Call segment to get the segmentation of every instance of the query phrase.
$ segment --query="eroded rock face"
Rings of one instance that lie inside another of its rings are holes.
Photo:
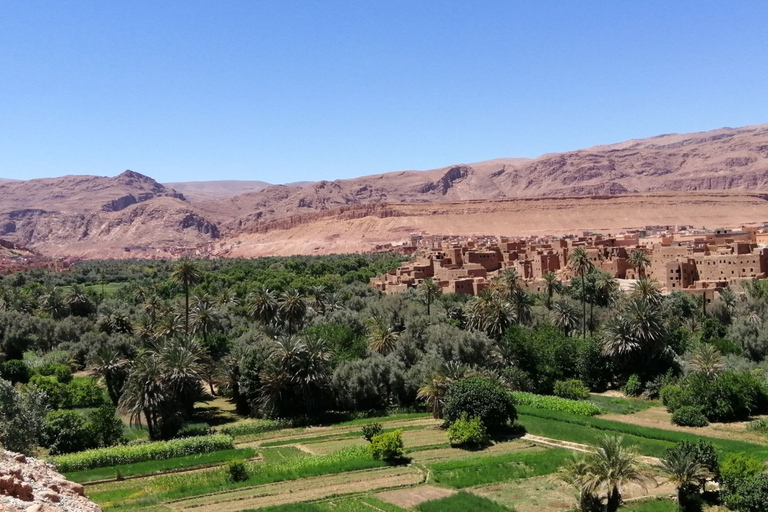
[[[0,511],[5,512],[101,512],[100,508],[85,497],[83,485],[68,481],[50,465],[42,461],[12,452],[0,450]]]

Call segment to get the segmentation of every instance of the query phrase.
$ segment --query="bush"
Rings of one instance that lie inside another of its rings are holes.
[[[520,392],[512,392],[511,394],[516,404],[528,406],[540,409],[552,410],[557,411],[586,416],[592,416],[600,414],[601,410],[592,402],[581,400],[573,400],[552,396],[538,395],[530,393]]]
[[[33,386],[47,395],[47,403],[50,408],[57,409],[66,406],[68,402],[68,397],[67,388],[64,384],[60,383],[55,376],[45,376],[38,374],[32,376],[28,384],[29,388]]]
[[[27,365],[21,360],[15,359],[0,363],[0,379],[8,380],[13,384],[19,383],[26,384],[29,380],[31,376],[31,372]]]
[[[248,480],[249,474],[245,462],[241,460],[232,460],[227,463],[226,468],[228,477],[231,482],[240,482]]]
[[[179,438],[192,437],[197,437],[211,435],[212,431],[209,425],[205,423],[185,423],[179,430],[175,436]]]
[[[44,446],[50,449],[51,454],[55,455],[76,452],[96,447],[86,423],[86,419],[79,412],[68,410],[58,410],[50,412],[45,416],[43,430],[42,442]]]
[[[233,439],[228,435],[215,435],[156,442],[150,442],[134,445],[115,446],[108,448],[95,449],[77,453],[55,457],[53,461],[60,472],[67,472],[153,460],[162,460],[177,457],[206,453],[233,448]]]
[[[764,512],[768,498],[768,476],[761,474],[742,479],[735,483],[733,487],[727,487],[723,493],[723,503],[731,510],[742,512]]]
[[[751,422],[747,424],[746,430],[765,434],[768,433],[768,419],[764,418],[760,418]]]
[[[68,384],[72,381],[73,377],[70,367],[67,365],[59,363],[51,363],[40,367],[37,371],[40,375],[47,376],[54,376],[61,384]]]
[[[516,419],[517,415],[512,398],[508,393],[493,383],[481,378],[469,378],[452,383],[447,390],[445,401],[444,414],[447,425],[451,424],[459,419],[465,414],[469,417],[479,417],[490,432],[498,431]]]
[[[627,381],[624,387],[624,391],[625,395],[632,397],[640,396],[643,390],[643,386],[639,376],[636,374],[632,374]]]
[[[116,415],[116,409],[110,404],[105,404],[91,412],[88,418],[89,422],[87,426],[90,432],[90,436],[94,441],[95,445],[99,447],[108,447],[117,444],[121,441],[123,433],[123,423]]]
[[[588,399],[590,395],[589,390],[581,380],[575,379],[560,381],[556,381],[554,387],[554,395],[563,398],[573,400],[584,400]]]
[[[762,473],[764,469],[764,465],[763,461],[743,452],[727,454],[720,464],[720,470],[721,478],[724,484],[729,487],[735,486],[739,481],[756,476]]]
[[[377,435],[381,433],[383,429],[380,423],[371,423],[369,424],[363,425],[362,430],[363,437],[369,442],[371,442],[372,438]]]
[[[93,379],[78,379],[72,381],[66,386],[67,402],[67,406],[74,408],[97,407],[105,403],[104,396],[104,389],[97,384]]]
[[[695,442],[687,441],[680,441],[672,448],[666,450],[666,458],[668,459],[676,452],[684,456],[689,455],[693,456],[694,461],[709,468],[713,475],[715,480],[719,480],[720,474],[719,458],[714,445],[709,441],[699,440]],[[701,486],[703,487],[703,481]]]
[[[680,426],[699,427],[704,427],[709,425],[709,422],[706,417],[702,412],[700,408],[692,406],[681,406],[673,414],[671,419],[672,423]]]
[[[464,445],[477,447],[484,446],[489,443],[489,437],[480,417],[469,418],[464,414],[460,419],[454,422],[448,429],[448,434],[449,440],[452,445]]]
[[[690,406],[699,407],[709,421],[729,421],[747,419],[751,414],[765,410],[768,403],[768,398],[764,384],[754,375],[748,372],[732,371],[727,371],[712,379],[700,373],[691,374],[677,386],[665,386],[662,390],[662,401],[671,413],[683,406]]]
[[[374,459],[378,460],[391,461],[401,460],[404,456],[404,446],[402,438],[402,430],[396,430],[388,433],[382,433],[372,437],[371,442],[371,453]]]

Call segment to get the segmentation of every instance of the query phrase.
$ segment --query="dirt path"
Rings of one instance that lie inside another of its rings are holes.
[[[587,453],[593,452],[595,448],[589,445],[570,442],[528,434],[526,434],[521,439],[537,444],[555,448],[560,448]],[[657,466],[661,466],[661,461],[659,458],[646,456],[641,456],[640,459],[647,464]]]
[[[402,466],[400,467],[389,467],[309,478],[250,487],[168,503],[166,506],[181,512],[233,512],[267,506],[315,500],[337,495],[348,494],[418,484],[424,481],[424,475],[419,469],[412,466]]]

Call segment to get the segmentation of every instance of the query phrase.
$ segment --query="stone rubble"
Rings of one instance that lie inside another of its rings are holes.
[[[0,450],[0,512],[101,512],[101,508],[94,504],[84,496],[84,489],[82,485],[68,481],[60,474],[55,471],[54,466],[43,461],[10,451]]]

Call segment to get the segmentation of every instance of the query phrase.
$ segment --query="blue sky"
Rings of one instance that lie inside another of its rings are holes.
[[[399,0],[365,1],[132,1],[128,2],[11,0],[0,3],[0,177],[22,179],[69,174],[115,175],[128,168],[163,181],[230,179],[256,179],[275,183],[340,178],[407,169],[426,169],[499,157],[526,157],[665,133],[695,131],[768,122],[768,5],[763,1],[476,1]]]

